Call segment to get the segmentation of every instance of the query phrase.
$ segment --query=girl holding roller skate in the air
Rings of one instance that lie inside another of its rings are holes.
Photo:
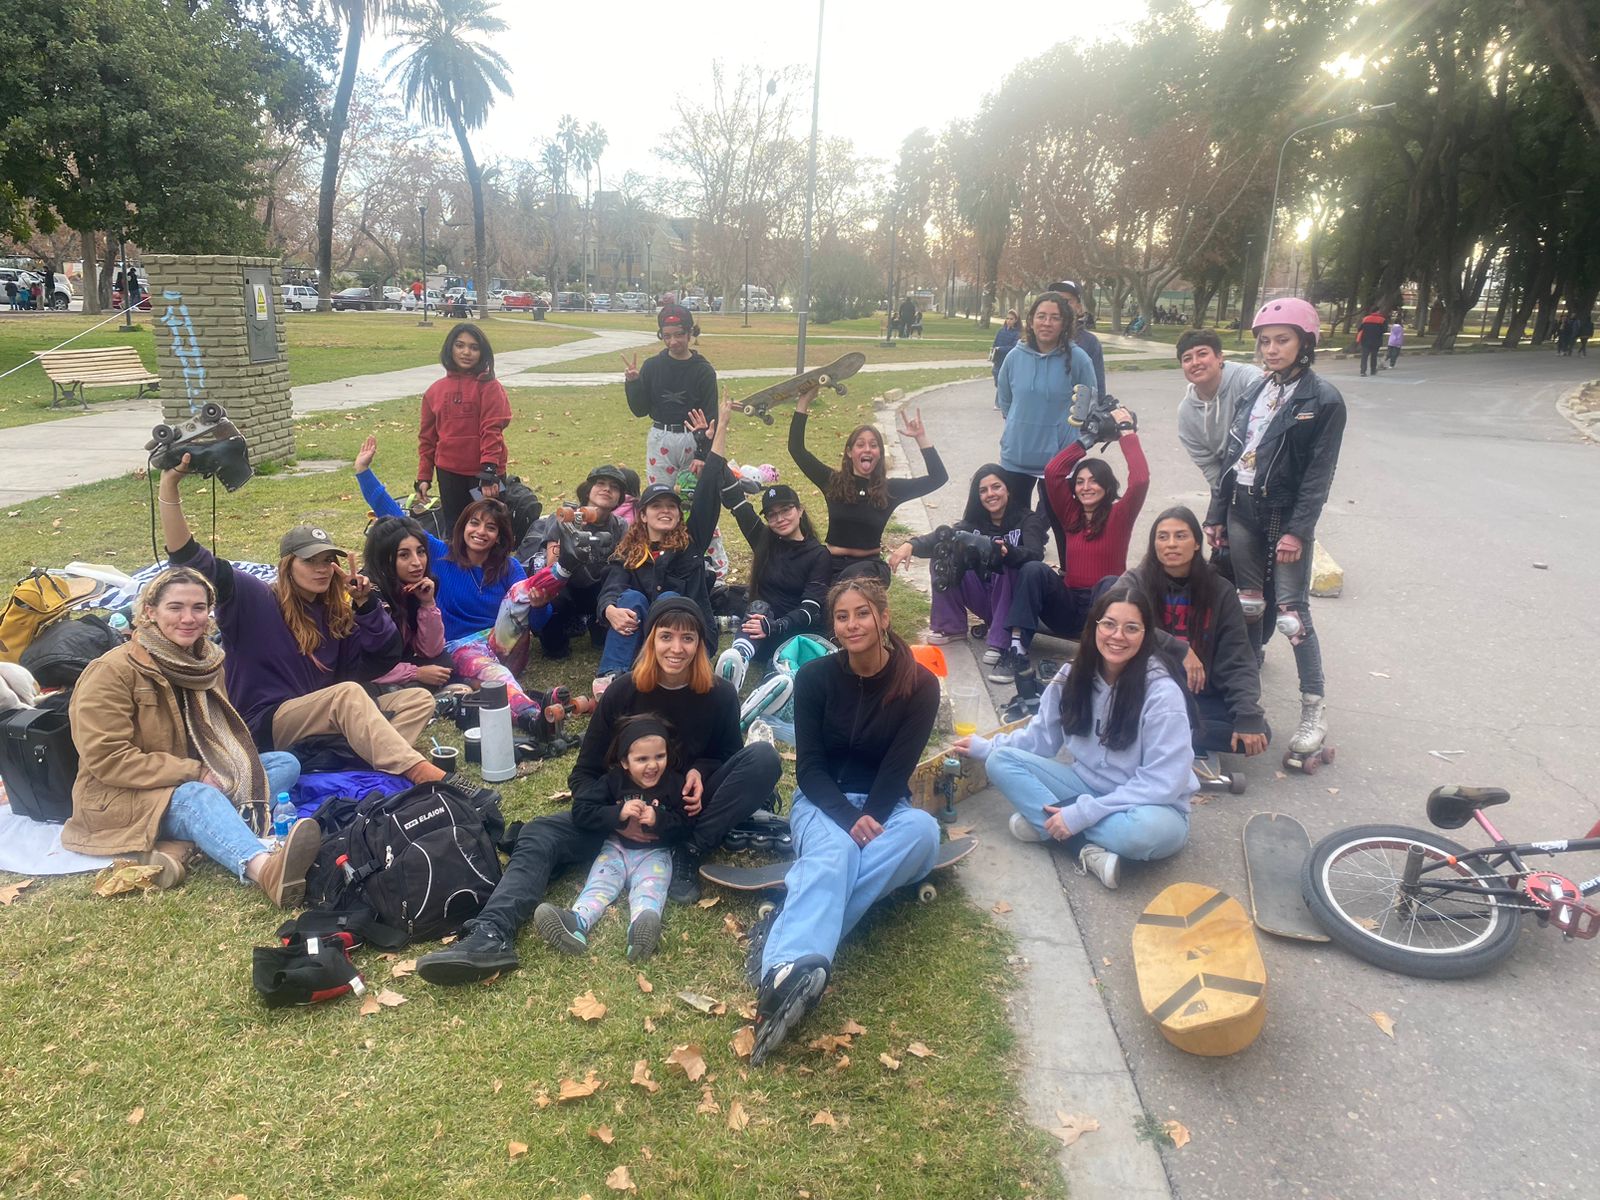
[[[1276,603],[1275,624],[1293,646],[1301,693],[1301,715],[1284,764],[1315,769],[1327,734],[1321,650],[1308,605],[1315,529],[1335,474],[1346,418],[1345,404],[1338,390],[1311,370],[1321,323],[1316,308],[1302,299],[1285,297],[1265,304],[1251,323],[1267,375],[1239,400],[1223,455],[1231,463],[1214,491],[1204,528],[1213,547],[1229,547],[1240,598],[1259,659],[1266,582],[1270,568]]]

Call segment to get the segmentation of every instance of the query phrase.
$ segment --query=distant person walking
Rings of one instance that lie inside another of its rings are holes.
[[[1594,324],[1591,312],[1587,310],[1578,316],[1576,333],[1579,356],[1587,357],[1587,344],[1594,333]]]
[[[991,350],[992,375],[997,387],[1000,367],[1006,356],[1022,337],[1021,317],[1015,309],[1010,309],[1007,314],[1003,325],[996,333]],[[995,407],[999,407],[997,392]]]
[[[902,339],[909,337],[918,316],[918,310],[915,302],[912,297],[906,296],[899,307],[898,315],[900,334]]]
[[[1370,373],[1375,376],[1379,368],[1378,358],[1384,339],[1387,323],[1379,306],[1373,306],[1371,310],[1363,317],[1358,327],[1357,340],[1360,351],[1360,376],[1366,376]]]
[[[1571,356],[1576,335],[1576,321],[1572,314],[1568,313],[1561,321],[1557,328],[1557,350],[1559,356]]]
[[[1387,366],[1391,369],[1395,368],[1401,353],[1404,341],[1404,325],[1397,313],[1389,329],[1387,348]]]

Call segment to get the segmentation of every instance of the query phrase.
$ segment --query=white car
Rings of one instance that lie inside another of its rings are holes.
[[[16,268],[0,268],[0,303],[3,303],[4,287],[7,282],[15,282],[19,289],[44,281],[42,274]],[[66,311],[75,297],[63,273],[58,272],[55,276],[53,295],[47,301],[49,307],[57,311]]]
[[[429,288],[427,292],[427,304],[432,311],[443,307],[443,298],[437,290]],[[417,311],[421,306],[420,299],[407,290],[402,303],[405,311]]]
[[[385,302],[392,302],[397,308],[403,305],[404,301],[410,294],[408,290],[395,287],[383,287],[382,292]]]
[[[285,309],[292,311],[315,311],[318,306],[319,298],[317,289],[303,285],[284,285],[281,289],[281,303]]]

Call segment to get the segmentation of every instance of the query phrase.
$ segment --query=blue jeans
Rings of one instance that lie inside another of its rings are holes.
[[[267,848],[247,826],[230,798],[213,786],[195,781],[183,784],[175,789],[159,827],[162,838],[192,842],[207,856],[245,881],[244,865]],[[261,761],[267,777],[269,804],[274,802],[278,793],[291,790],[300,777],[300,764],[293,754],[276,751],[261,753]]]
[[[635,632],[623,635],[608,625],[597,674],[604,675],[631,669],[640,647],[645,630],[645,615],[651,602],[638,589],[625,589],[614,603],[614,607],[635,613],[639,620]],[[674,596],[677,592],[661,592],[661,597]]]
[[[814,953],[832,961],[838,945],[874,902],[898,888],[920,880],[929,873],[938,857],[940,834],[936,818],[901,799],[883,824],[883,832],[864,847],[856,844],[848,831],[796,790],[790,820],[797,858],[786,876],[787,897],[769,932],[763,951],[762,975],[775,966]],[[848,793],[845,798],[859,810],[865,803],[866,794]]]
[[[1044,806],[1068,804],[1085,794],[1096,794],[1069,765],[1026,751],[1003,747],[994,750],[984,763],[989,780],[1039,833],[1045,834]],[[1189,816],[1165,805],[1148,804],[1113,813],[1088,828],[1073,833],[1124,858],[1142,861],[1161,859],[1177,853],[1187,842]]]

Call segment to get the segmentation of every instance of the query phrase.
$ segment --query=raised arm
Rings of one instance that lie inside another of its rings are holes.
[[[191,455],[185,454],[177,467],[164,470],[161,475],[158,490],[158,504],[164,540],[168,555],[184,547],[192,538],[192,533],[182,508],[180,493],[180,482],[188,473]]]
[[[805,439],[808,417],[809,402],[814,393],[805,393],[797,399],[795,411],[791,421],[788,443],[789,453],[806,477],[819,489],[826,489],[834,471],[820,461],[806,448]]]
[[[907,500],[930,494],[943,486],[949,479],[948,473],[923,424],[919,409],[910,417],[902,410],[897,419],[897,430],[901,435],[912,437],[922,452],[926,473],[920,477],[889,480],[889,492],[892,503],[896,505]]]

